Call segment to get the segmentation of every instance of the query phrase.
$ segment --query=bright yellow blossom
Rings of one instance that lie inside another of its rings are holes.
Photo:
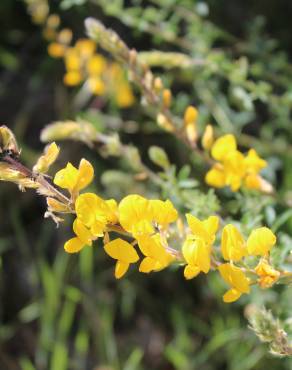
[[[75,194],[86,187],[92,182],[94,174],[94,170],[91,164],[87,160],[83,159],[80,162],[78,169],[69,162],[65,168],[57,172],[54,179],[54,183],[58,186],[62,188],[67,189],[71,194]]]
[[[224,171],[224,166],[219,163],[214,164],[212,167],[207,173],[205,177],[205,180],[208,185],[218,188],[224,187],[226,184],[226,175]]]
[[[104,200],[93,193],[84,193],[77,198],[75,204],[76,213],[77,217],[73,224],[73,230],[76,235],[77,236],[67,241],[64,246],[65,250],[69,253],[74,253],[78,252],[86,245],[92,245],[92,241],[97,239],[98,237],[102,237],[108,225],[117,223],[118,219],[117,212],[117,203],[113,200]]]
[[[232,152],[236,151],[237,147],[235,136],[231,134],[227,134],[217,139],[213,145],[211,150],[211,154],[214,159],[220,161],[224,161],[226,157],[232,153]]]
[[[139,195],[129,195],[122,200],[119,205],[119,218],[121,226],[127,231],[131,233],[136,237],[140,235],[150,234],[154,232],[154,225],[163,228],[167,228],[168,224],[175,221],[177,217],[177,212],[170,201],[168,200],[164,202],[159,200],[149,200]]]
[[[93,193],[84,193],[79,196],[76,201],[75,206],[77,218],[85,225],[90,228],[93,235],[98,236],[102,236],[104,231],[107,224],[114,224],[118,221],[117,214],[117,203],[113,200],[104,200]]]
[[[163,229],[165,229],[170,223],[175,222],[178,216],[178,214],[172,203],[168,200],[164,201],[158,200],[150,200],[149,202],[150,204],[152,217],[153,221]]]
[[[234,151],[229,153],[225,155],[224,161],[225,183],[233,190],[231,191],[236,191],[240,188],[241,184],[246,172],[246,169],[244,161],[244,157],[242,153],[236,150]]]
[[[182,247],[182,252],[185,259],[187,263],[184,270],[184,275],[186,279],[191,279],[195,277],[202,271],[207,274],[209,272],[211,264],[211,246],[207,244],[201,239],[196,239],[192,236],[188,236]]]
[[[267,166],[267,162],[258,156],[257,152],[253,149],[250,149],[248,152],[247,156],[245,158],[245,163],[247,170],[248,173],[251,173],[256,174],[261,170]]]
[[[244,238],[235,226],[231,224],[227,224],[223,229],[222,234],[221,245],[221,249],[224,260],[238,261],[242,259],[246,254],[246,248]]]
[[[165,248],[162,243],[161,236],[158,234],[150,236],[148,235],[144,235],[138,238],[138,244],[140,249],[142,253],[146,256],[141,263],[139,269],[140,272],[148,273],[154,271],[160,270],[168,266],[173,260],[173,256],[167,252]]]
[[[51,57],[56,58],[62,58],[65,54],[66,50],[66,46],[56,42],[52,42],[52,43],[48,45],[48,53]]]
[[[208,245],[212,245],[215,240],[215,236],[219,226],[219,218],[216,216],[211,216],[207,218],[208,219],[202,221],[190,214],[186,214],[187,221],[192,233],[191,235],[196,239],[201,239]]]
[[[88,74],[91,75],[99,75],[106,69],[107,65],[105,58],[101,55],[99,54],[95,54],[89,59],[86,66]]]
[[[221,275],[225,282],[231,286],[231,289],[226,292],[223,297],[224,302],[229,303],[233,302],[240,298],[243,293],[249,293],[250,289],[249,285],[249,281],[248,279],[240,268],[235,266],[231,264],[225,263],[227,264],[221,264],[218,268]]]
[[[250,255],[259,256],[257,255],[263,256],[267,255],[276,242],[276,237],[272,231],[268,228],[266,227],[262,227],[256,229],[252,231],[247,241],[247,250]]]
[[[119,238],[104,245],[104,248],[107,254],[114,259],[118,260],[117,261],[115,269],[115,277],[118,279],[122,277],[127,271],[131,263],[135,263],[140,259],[134,247],[129,243]]]
[[[276,270],[264,259],[262,259],[259,263],[255,269],[255,271],[259,277],[258,282],[261,288],[268,288],[272,286],[279,278],[280,276],[280,272]]]
[[[217,231],[219,224],[219,219],[215,216],[210,216],[207,220],[201,221],[190,214],[186,214],[187,221],[192,233],[188,235],[186,240],[183,245],[182,252],[187,264],[184,270],[184,275],[186,279],[190,279],[198,275],[202,270],[205,274],[209,272],[211,264],[211,246],[215,239],[215,235]]]

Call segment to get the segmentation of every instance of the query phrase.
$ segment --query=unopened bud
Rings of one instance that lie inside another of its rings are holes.
[[[204,132],[202,139],[202,146],[205,150],[209,151],[212,146],[214,142],[214,135],[213,128],[211,125],[207,125]]]
[[[165,108],[169,108],[171,104],[172,96],[171,90],[169,89],[164,89],[162,93],[162,99],[163,105]]]
[[[48,197],[47,199],[47,203],[49,211],[52,212],[60,213],[69,212],[70,210],[69,206],[63,203],[62,203],[54,198]]]

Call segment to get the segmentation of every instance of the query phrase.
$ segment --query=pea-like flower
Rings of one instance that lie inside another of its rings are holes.
[[[92,182],[94,175],[94,170],[91,164],[87,160],[83,159],[80,162],[78,169],[69,162],[66,167],[57,172],[54,179],[54,183],[58,186],[69,191],[71,195],[76,195],[81,190],[88,186]]]
[[[210,216],[207,220],[201,221],[190,214],[186,215],[188,224],[191,230],[191,234],[188,235],[186,240],[183,245],[182,252],[187,264],[184,270],[184,275],[186,279],[190,279],[196,277],[202,270],[205,274],[209,272],[211,264],[211,246],[215,240],[215,236],[218,229],[219,223],[219,218],[216,216]]]
[[[115,277],[118,279],[124,276],[129,268],[130,264],[138,261],[139,257],[134,247],[129,243],[119,238],[118,238],[104,245],[104,248],[107,254],[114,259],[118,260],[117,261],[115,269]]]
[[[233,224],[228,224],[223,228],[221,242],[221,249],[224,260],[238,261],[242,259],[247,253],[246,248],[245,241],[243,237],[237,228]]]
[[[233,302],[240,298],[242,294],[250,292],[249,280],[248,279],[240,268],[228,263],[222,264],[218,267],[220,274],[226,283],[231,286],[231,289],[226,292],[223,297],[223,302],[229,303]]]
[[[141,263],[139,269],[140,272],[148,273],[152,271],[157,271],[162,269],[168,266],[175,258],[169,253],[167,251],[159,234],[156,234],[151,236],[147,235],[142,235],[144,236],[139,237],[138,242],[139,247],[141,251],[145,256],[145,257]]]
[[[247,241],[247,250],[250,255],[259,256],[264,256],[268,254],[273,246],[276,244],[276,237],[272,231],[268,228],[266,227],[262,227],[256,229],[252,231]]]
[[[270,287],[278,280],[280,276],[280,272],[276,270],[264,259],[261,259],[259,263],[255,269],[255,271],[259,277],[258,282],[261,288],[265,289]]]

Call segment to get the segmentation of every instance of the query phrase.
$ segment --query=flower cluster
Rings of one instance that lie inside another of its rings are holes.
[[[49,42],[48,49],[48,53],[52,58],[63,58],[66,71],[63,78],[64,84],[71,87],[83,85],[85,90],[94,95],[101,96],[109,96],[116,104],[119,108],[127,108],[133,105],[135,98],[124,71],[118,63],[110,62],[101,54],[96,52],[96,43],[88,38],[79,39],[72,45],[73,34],[71,30],[67,28],[60,29],[60,17],[56,14],[49,14],[49,9],[47,1],[33,0],[26,0],[28,5],[28,9],[34,21],[44,26],[43,31],[43,35]]]
[[[69,253],[75,253],[80,251],[86,246],[92,246],[93,241],[103,238],[105,252],[112,258],[116,260],[115,277],[120,278],[126,273],[130,266],[140,260],[139,271],[145,273],[162,270],[174,262],[184,266],[184,275],[186,279],[192,279],[202,272],[206,274],[211,270],[218,270],[224,281],[231,287],[224,295],[223,300],[227,302],[232,302],[238,299],[242,294],[249,293],[251,285],[257,284],[262,288],[270,287],[280,278],[281,272],[273,268],[269,262],[269,252],[276,243],[276,237],[271,230],[266,227],[261,227],[253,230],[246,241],[238,229],[232,224],[225,225],[221,234],[221,248],[215,245],[220,224],[219,217],[215,215],[202,220],[190,214],[186,215],[187,224],[183,231],[182,250],[175,249],[173,236],[178,228],[180,219],[177,211],[170,200],[150,200],[137,194],[125,196],[118,204],[114,199],[104,200],[94,193],[80,193],[93,179],[93,168],[88,161],[82,159],[77,169],[69,162],[65,168],[56,173],[53,183],[69,192],[76,216],[73,226],[75,236],[65,243],[65,250]],[[112,232],[122,235],[112,240],[110,236]],[[52,203],[50,211],[59,212]],[[249,266],[252,259],[252,267]]]
[[[238,150],[236,139],[232,134],[227,134],[217,139],[211,146],[211,156],[216,162],[208,172],[205,179],[208,185],[220,188],[227,186],[229,186],[232,191],[238,191],[241,186],[250,189],[255,189],[267,192],[272,192],[272,186],[258,174],[260,171],[267,166],[267,162],[258,156],[257,152],[253,149],[250,149],[246,155],[245,155]]]
[[[139,261],[139,272],[146,273],[162,270],[172,264],[177,264],[184,267],[184,275],[186,279],[192,279],[202,272],[206,274],[211,270],[217,270],[230,288],[223,296],[224,302],[233,302],[243,294],[249,293],[251,286],[256,284],[263,288],[268,288],[282,278],[290,277],[292,273],[277,270],[271,265],[269,255],[276,242],[276,237],[268,227],[260,227],[252,230],[247,240],[233,224],[225,224],[220,234],[220,220],[218,215],[212,215],[203,221],[191,214],[186,214],[186,225],[170,200],[163,201],[158,199],[152,200],[136,194],[127,195],[118,204],[114,199],[104,200],[93,192],[81,193],[94,179],[94,168],[85,158],[80,161],[78,168],[69,163],[55,174],[53,181],[54,185],[48,180],[46,174],[59,155],[60,149],[54,142],[48,145],[31,171],[20,163],[19,158],[20,152],[12,132],[6,126],[0,126],[0,180],[14,182],[22,188],[34,188],[47,199],[48,210],[45,215],[57,222],[64,221],[59,216],[65,214],[74,214],[73,231],[75,235],[64,244],[65,251],[69,253],[79,252],[87,246],[92,246],[97,239],[102,238],[105,252],[116,261],[115,274],[116,279],[123,277],[131,265]],[[68,191],[68,196],[58,189]],[[177,245],[182,245],[181,250]]]

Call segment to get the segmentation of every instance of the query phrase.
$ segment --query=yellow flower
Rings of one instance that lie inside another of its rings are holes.
[[[68,72],[69,71],[79,71],[81,68],[81,63],[80,56],[76,48],[71,48],[67,50],[65,56],[65,66]]]
[[[248,152],[247,156],[245,158],[245,163],[247,168],[247,172],[250,173],[256,174],[261,170],[267,166],[267,162],[258,156],[257,152],[253,149],[250,149]]]
[[[224,163],[225,181],[226,185],[230,186],[232,191],[236,191],[240,188],[241,184],[246,172],[246,168],[244,160],[244,157],[242,153],[236,150],[229,153],[227,153],[224,157]]]
[[[152,221],[152,211],[150,202],[145,198],[139,195],[129,195],[122,199],[119,205],[119,220],[122,227],[127,231],[131,233],[136,236],[137,235],[150,234],[154,232]]]
[[[48,47],[48,53],[51,57],[56,58],[62,58],[65,54],[66,50],[66,46],[65,46],[61,44],[56,42],[52,42]]]
[[[154,271],[160,270],[168,266],[173,260],[173,256],[168,253],[162,243],[161,236],[158,234],[156,234],[151,236],[147,235],[141,236],[138,239],[138,244],[140,249],[142,253],[146,256],[141,263],[139,269],[140,272],[148,273]]]
[[[59,154],[60,148],[57,146],[55,142],[54,142],[45,147],[44,153],[38,160],[36,164],[33,168],[34,173],[35,172],[42,173],[46,173],[49,169],[49,168],[56,160]]]
[[[178,214],[172,203],[168,200],[164,201],[158,200],[150,200],[149,202],[150,204],[152,216],[153,221],[159,226],[163,229],[165,229],[168,225],[176,220],[178,216]]]
[[[96,43],[93,41],[89,39],[80,39],[76,42],[75,47],[78,51],[80,55],[83,59],[87,60],[93,55],[96,48]]]
[[[92,245],[92,241],[104,235],[104,232],[109,224],[114,224],[118,222],[117,211],[117,204],[115,200],[104,200],[93,193],[84,193],[77,198],[75,204],[76,213],[77,217],[73,224],[73,231],[75,232],[76,236],[65,243],[64,247],[66,252],[71,253],[79,252],[86,245]]]
[[[227,156],[232,152],[236,151],[237,147],[235,136],[231,134],[227,134],[217,139],[213,145],[211,150],[211,154],[214,159],[220,161],[224,161]]]
[[[195,277],[202,271],[207,274],[210,270],[211,260],[210,253],[211,255],[211,247],[205,243],[202,239],[195,239],[191,236],[188,236],[186,240],[183,245],[182,250],[183,255],[187,263],[184,270],[184,275],[186,279],[190,279]]]
[[[231,285],[231,289],[226,292],[223,297],[224,302],[228,303],[233,302],[240,298],[243,293],[250,293],[249,281],[248,279],[239,267],[234,266],[230,264],[226,263],[227,264],[222,264],[218,267],[220,274],[227,284]]]
[[[241,234],[236,227],[231,224],[227,224],[223,229],[222,233],[221,248],[223,257],[225,260],[238,261],[242,259],[246,254],[246,249],[245,242]]]
[[[76,253],[80,251],[87,245],[91,246],[94,239],[96,239],[96,236],[92,234],[90,230],[77,218],[76,218],[73,224],[73,231],[75,232],[76,236],[77,237],[72,238],[65,243],[64,248],[67,253]]]
[[[255,269],[255,271],[259,277],[258,282],[261,288],[268,288],[272,286],[279,278],[280,276],[280,272],[274,269],[266,260],[262,259],[259,263]]]
[[[65,168],[57,172],[54,179],[54,183],[58,186],[62,188],[67,189],[71,194],[75,194],[86,187],[92,182],[94,174],[94,170],[91,164],[87,160],[83,159],[80,162],[78,169],[69,162]]]
[[[276,242],[276,237],[272,231],[268,228],[266,227],[262,227],[256,229],[252,231],[247,241],[247,250],[250,255],[258,256],[257,255],[263,256],[267,255]]]
[[[212,146],[214,142],[214,137],[213,128],[211,124],[207,125],[202,138],[202,146],[205,150],[209,150]]]
[[[115,98],[117,105],[121,108],[127,108],[133,105],[135,101],[135,98],[133,94],[132,90],[129,85],[126,81],[118,83],[115,87]]]
[[[105,58],[101,55],[97,54],[95,54],[88,60],[86,68],[89,75],[100,75],[106,68],[106,62]]]
[[[102,236],[108,224],[114,224],[118,222],[117,213],[117,203],[113,200],[104,200],[93,193],[84,193],[79,196],[76,200],[75,206],[77,218],[87,227],[88,227],[93,235],[97,237]]]
[[[83,79],[81,74],[79,71],[75,71],[74,70],[70,71],[66,72],[63,79],[65,85],[70,86],[75,86],[79,85],[82,81]]]
[[[129,195],[122,200],[119,205],[119,218],[121,226],[127,231],[131,233],[136,237],[142,235],[154,233],[154,225],[162,229],[165,229],[169,223],[174,222],[177,218],[177,212],[170,201],[153,200],[149,200],[139,195]]]
[[[192,234],[188,235],[186,240],[183,245],[182,252],[187,264],[184,270],[184,275],[186,279],[190,279],[198,275],[202,270],[205,274],[209,272],[211,263],[211,246],[215,239],[215,235],[217,231],[219,224],[219,219],[215,216],[210,216],[207,220],[201,221],[195,217],[190,214],[186,214],[187,221],[192,232]]]
[[[219,218],[216,216],[211,216],[207,218],[208,219],[202,221],[190,214],[186,214],[187,221],[192,233],[192,237],[196,239],[201,239],[208,245],[212,245],[215,240],[215,236],[219,226]]]
[[[205,180],[208,185],[219,188],[224,187],[226,184],[226,176],[224,171],[224,167],[221,164],[217,163],[216,164],[212,166],[212,167],[207,173],[205,177]]]
[[[119,238],[105,244],[104,248],[107,254],[114,259],[118,260],[117,261],[115,269],[115,277],[118,279],[122,277],[127,271],[131,263],[135,263],[139,260],[139,256],[133,246],[129,243]]]

